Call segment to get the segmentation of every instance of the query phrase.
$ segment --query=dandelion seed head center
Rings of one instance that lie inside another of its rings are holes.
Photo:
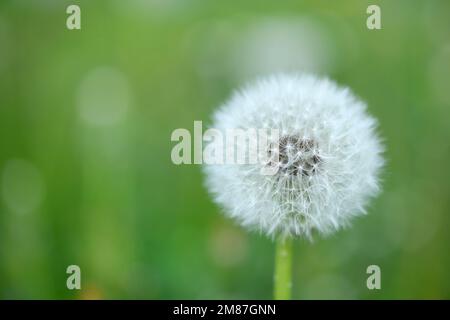
[[[278,152],[276,152],[276,146],[272,145],[269,149],[269,157],[271,158],[269,165],[278,167],[279,171],[278,172],[286,176],[296,176],[300,175],[305,176],[310,176],[316,172],[321,159],[318,153],[318,146],[317,142],[311,139],[305,138],[295,135],[284,135],[279,139],[278,146]]]

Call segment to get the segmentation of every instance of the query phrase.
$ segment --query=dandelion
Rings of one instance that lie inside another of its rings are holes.
[[[290,286],[290,267],[292,238],[297,237],[312,239],[314,233],[328,235],[348,225],[353,217],[366,213],[365,208],[369,199],[379,192],[378,175],[383,163],[382,152],[383,148],[376,131],[377,121],[366,112],[366,104],[353,95],[348,88],[340,87],[330,80],[310,75],[278,75],[260,79],[234,94],[214,115],[212,126],[219,130],[260,128],[277,129],[279,133],[276,141],[269,139],[265,151],[271,160],[254,164],[205,165],[206,184],[215,201],[224,208],[225,213],[239,222],[242,226],[259,231],[277,239],[275,298],[289,298]],[[261,169],[268,166],[276,168],[276,173],[272,175],[261,175]],[[275,149],[277,157],[271,157]]]

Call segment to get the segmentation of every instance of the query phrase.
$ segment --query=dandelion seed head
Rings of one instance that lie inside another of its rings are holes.
[[[368,201],[379,193],[379,173],[383,163],[382,153],[383,147],[376,131],[377,121],[367,113],[366,104],[352,94],[348,88],[340,87],[330,80],[306,74],[294,75],[281,74],[260,79],[237,92],[223,105],[214,114],[212,127],[223,131],[238,128],[243,129],[258,128],[279,130],[280,134],[277,140],[269,141],[266,151],[270,160],[265,163],[241,164],[205,165],[206,184],[215,201],[222,206],[226,214],[235,219],[243,226],[258,230],[271,236],[281,235],[311,238],[314,232],[326,235],[348,225],[352,217],[364,214]],[[265,166],[277,168],[275,175],[262,175],[260,169]],[[276,149],[278,157],[271,157]],[[236,145],[238,149],[244,146]]]

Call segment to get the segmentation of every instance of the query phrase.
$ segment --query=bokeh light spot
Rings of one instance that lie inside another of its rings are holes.
[[[125,117],[130,104],[130,96],[129,83],[123,74],[115,68],[107,67],[100,67],[91,71],[81,82],[78,93],[78,107],[80,116],[84,123],[94,126],[114,125],[122,121]]]
[[[8,209],[17,214],[26,214],[33,211],[41,204],[44,193],[44,181],[41,174],[33,164],[27,161],[19,159],[14,159],[8,161],[3,169],[1,187],[2,198]]]

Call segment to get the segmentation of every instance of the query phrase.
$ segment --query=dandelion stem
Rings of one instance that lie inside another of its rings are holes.
[[[292,277],[292,239],[288,237],[279,237],[276,242],[275,262],[274,285],[274,300],[287,300],[291,299]]]

